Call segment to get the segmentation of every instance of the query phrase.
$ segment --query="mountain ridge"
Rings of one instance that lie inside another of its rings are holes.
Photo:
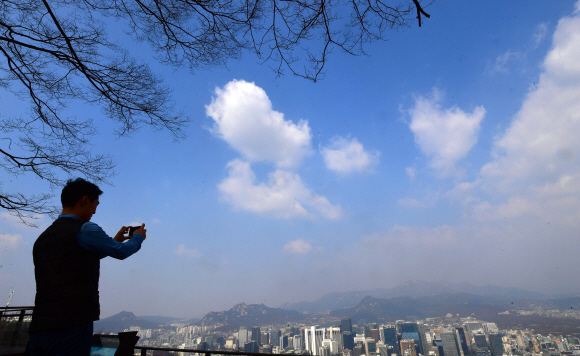
[[[318,299],[312,302],[285,303],[279,306],[281,309],[292,310],[311,313],[327,313],[333,310],[355,307],[365,296],[371,296],[377,298],[387,299],[406,296],[413,297],[422,297],[433,296],[448,293],[465,293],[501,299],[523,299],[538,300],[550,298],[549,296],[539,293],[512,287],[501,287],[493,285],[476,286],[466,283],[431,282],[416,280],[410,280],[390,288],[381,288],[370,290],[339,292],[329,293]]]

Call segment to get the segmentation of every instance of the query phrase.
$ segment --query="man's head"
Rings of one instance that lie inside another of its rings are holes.
[[[94,214],[99,203],[99,196],[103,193],[98,186],[81,178],[79,178],[72,180],[68,180],[61,194],[61,201],[63,208],[63,212],[71,213],[85,221],[89,221],[93,214]]]

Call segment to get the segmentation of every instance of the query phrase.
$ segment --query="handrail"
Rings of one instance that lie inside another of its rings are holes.
[[[255,356],[264,356],[268,354],[262,353],[257,353],[243,352],[233,351],[211,350],[184,349],[176,348],[165,348],[146,346],[134,346],[134,349],[140,349],[142,356],[146,355],[146,352],[150,350],[153,351],[163,351],[178,352],[201,353],[205,354],[207,356],[211,356],[212,354],[223,355],[232,355]]]
[[[19,306],[17,307],[9,306],[7,307],[0,307],[0,309],[2,309],[6,311],[17,310],[23,310],[21,309],[28,310],[34,310],[34,306]]]
[[[2,321],[0,331],[0,343],[6,346],[13,347],[20,347],[27,342],[27,323],[24,322],[26,317],[31,317],[34,307],[8,307],[0,307],[0,321]]]

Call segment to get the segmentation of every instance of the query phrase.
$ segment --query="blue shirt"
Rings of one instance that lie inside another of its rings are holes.
[[[134,234],[132,238],[123,243],[117,242],[106,234],[101,227],[90,221],[83,224],[77,233],[77,241],[82,248],[92,251],[100,252],[100,259],[109,256],[122,260],[130,256],[139,250],[144,239],[141,234]],[[58,218],[65,217],[74,218],[80,221],[81,219],[72,214],[62,214],[58,216]]]

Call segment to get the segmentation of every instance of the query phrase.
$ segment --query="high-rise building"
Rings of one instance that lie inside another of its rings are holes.
[[[440,335],[443,351],[443,356],[459,356],[459,352],[457,344],[454,333],[449,330],[443,329],[440,331]]]
[[[304,343],[306,351],[310,351],[311,355],[318,356],[317,354],[324,338],[325,330],[324,328],[320,328],[320,326],[312,326],[304,330],[305,332]]]
[[[417,356],[417,353],[415,341],[411,339],[409,340],[402,339],[400,342],[400,356]]]
[[[461,356],[470,356],[470,352],[466,337],[465,332],[463,327],[457,327],[456,330],[456,334],[458,343],[460,347],[460,352]]]
[[[284,349],[288,347],[288,337],[287,335],[283,335],[279,337],[279,345],[281,349]]]
[[[499,333],[499,330],[496,324],[494,323],[483,323],[482,325],[484,330],[486,334],[495,334]]]
[[[271,345],[274,346],[279,346],[279,342],[281,334],[281,331],[279,330],[271,330],[269,333],[269,340]]]
[[[249,334],[247,329],[245,326],[241,326],[238,333],[238,344],[240,349],[242,349],[244,347],[245,343],[249,341]]]
[[[498,333],[493,333],[488,336],[490,345],[491,347],[491,352],[492,356],[502,356],[504,352],[504,347],[502,337],[503,339],[503,335]]]
[[[339,351],[337,341],[333,339],[324,339],[322,345],[329,348],[331,356],[332,355],[337,355]]]
[[[352,334],[352,326],[351,319],[348,317],[341,319],[340,331],[343,332],[351,332]]]
[[[263,332],[261,333],[260,344],[265,345],[269,344],[269,333],[267,332]]]
[[[372,356],[376,355],[377,351],[376,343],[374,338],[370,337],[368,338],[366,338],[364,343],[365,347],[365,354],[368,356]]]
[[[207,336],[204,338],[206,343],[207,343],[208,350],[213,349],[213,337],[211,336]]]
[[[320,346],[318,351],[318,355],[323,356],[331,356],[330,347],[328,346]]]
[[[220,347],[223,347],[225,344],[225,340],[223,336],[218,336],[215,341],[215,343],[220,345]]]
[[[355,345],[354,344],[354,334],[350,332],[346,331],[342,333],[342,338],[343,342],[342,344],[344,349],[347,349],[352,351]]]
[[[421,339],[419,332],[419,328],[418,323],[412,322],[410,323],[403,323],[401,326],[401,332],[402,336],[401,339],[406,340],[414,340],[415,342],[417,352],[423,354]]]
[[[491,356],[485,334],[479,334],[479,333],[473,335],[474,342],[475,354],[474,356]]]
[[[379,330],[377,329],[370,329],[370,337],[374,339],[375,343],[379,341],[380,341]]]
[[[228,350],[231,350],[235,348],[235,342],[233,337],[231,335],[225,342],[224,348]]]
[[[380,340],[377,344],[377,350],[379,355],[382,356],[391,356],[393,353],[393,347],[385,344],[381,341]]]
[[[293,346],[294,350],[300,351],[303,350],[302,336],[298,334],[293,336]]]
[[[351,356],[361,356],[363,354],[363,350],[361,345],[356,345],[353,349],[351,354],[353,355]]]
[[[259,352],[259,348],[258,345],[256,341],[251,341],[244,344],[244,352],[249,353],[257,353]]]
[[[269,344],[268,344],[260,347],[260,353],[268,354],[272,354],[272,346]]]
[[[379,335],[380,339],[385,345],[393,347],[393,352],[397,354],[399,353],[399,345],[397,337],[397,333],[394,325],[388,325],[390,326],[380,327],[379,330]]]
[[[430,349],[430,345],[427,341],[425,326],[424,324],[419,323],[418,326],[419,334],[421,341],[421,351],[423,355],[428,351],[426,351],[429,347]]]
[[[251,341],[255,341],[258,344],[260,344],[261,340],[261,332],[260,327],[253,327],[252,330],[251,337]]]

